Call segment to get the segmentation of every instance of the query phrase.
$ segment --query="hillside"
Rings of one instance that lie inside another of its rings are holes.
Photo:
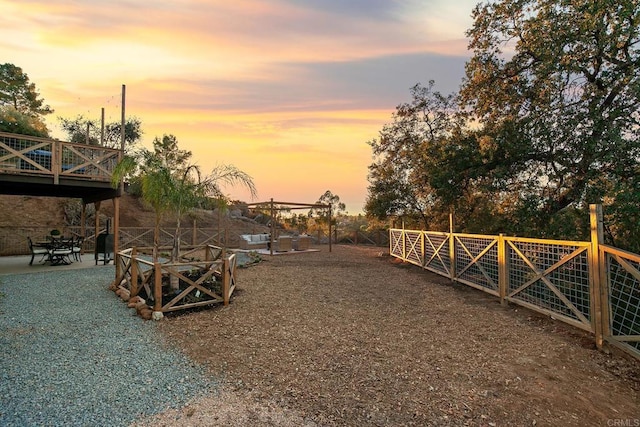
[[[72,225],[79,221],[81,202],[77,199],[49,197],[16,196],[0,195],[0,228],[62,228],[66,225]],[[120,227],[152,227],[155,219],[155,212],[140,199],[129,195],[125,195],[120,198]],[[236,229],[246,229],[249,233],[257,227],[263,229],[262,225],[250,218],[241,216],[239,211],[231,211],[222,215],[221,226]],[[196,219],[199,227],[218,227],[218,212],[200,210],[193,215]],[[100,205],[101,222],[105,221],[107,217],[113,217],[113,203],[109,200],[105,200]],[[162,225],[169,226],[174,224],[175,220],[165,220]],[[192,223],[192,217],[182,219],[184,225]],[[93,205],[89,205],[87,212],[91,217]]]

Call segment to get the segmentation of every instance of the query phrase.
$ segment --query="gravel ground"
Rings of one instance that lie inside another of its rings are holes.
[[[113,265],[79,270],[4,276],[0,278],[0,426],[126,426],[140,418],[185,405],[188,400],[210,391],[215,393],[216,383],[203,369],[179,352],[164,345],[155,322],[144,322],[106,287],[114,275]]]

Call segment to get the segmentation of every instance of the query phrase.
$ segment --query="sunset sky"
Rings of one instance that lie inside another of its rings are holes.
[[[126,84],[126,115],[139,117],[144,129],[143,145],[150,147],[154,137],[174,133],[181,148],[193,151],[193,160],[206,172],[217,164],[233,164],[253,177],[259,192],[256,201],[270,200],[312,203],[328,189],[338,195],[352,215],[362,212],[367,193],[367,168],[372,159],[368,141],[377,137],[382,126],[389,122],[397,104],[410,100],[409,88],[416,84],[436,80],[436,89],[446,94],[459,88],[468,54],[464,32],[472,25],[471,12],[478,0],[113,0],[24,0],[0,1],[3,22],[0,28],[0,63],[11,63],[22,68],[55,112],[47,121],[53,137],[65,138],[59,131],[57,117],[73,118],[80,114],[99,121],[102,106],[108,122],[120,120],[121,86]],[[231,197],[251,202],[247,191],[237,188],[225,189]]]

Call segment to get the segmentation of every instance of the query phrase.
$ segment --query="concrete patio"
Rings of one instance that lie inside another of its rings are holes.
[[[53,266],[46,262],[40,262],[40,256],[35,257],[32,265],[28,265],[32,255],[10,256],[6,256],[0,257],[0,275],[17,274],[31,273],[53,271],[61,271],[95,267],[103,267],[102,262],[95,266],[94,253],[90,253],[82,255],[82,261],[74,261],[68,265],[57,265]],[[113,261],[111,264],[106,264],[113,267]]]

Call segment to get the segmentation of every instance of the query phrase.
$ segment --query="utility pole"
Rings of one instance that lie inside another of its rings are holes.
[[[103,106],[101,109],[101,130],[100,145],[103,146],[104,146],[104,141],[105,121],[105,110]]]

